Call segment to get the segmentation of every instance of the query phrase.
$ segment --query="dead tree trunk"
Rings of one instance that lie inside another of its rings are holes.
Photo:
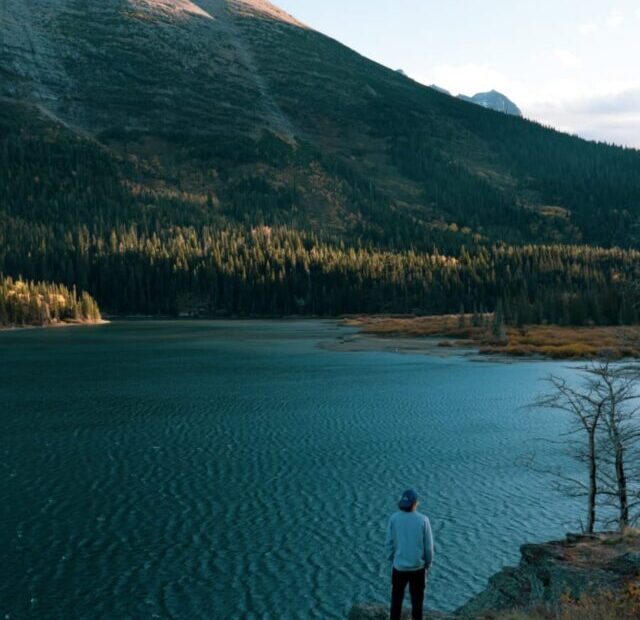
[[[580,439],[567,439],[572,447],[571,454],[578,461],[587,465],[587,482],[568,477],[561,472],[546,471],[558,479],[557,489],[571,497],[587,497],[587,511],[586,532],[592,534],[595,530],[597,515],[597,504],[599,493],[599,472],[598,437],[606,403],[606,393],[599,386],[598,382],[588,375],[580,388],[570,386],[565,379],[553,375],[547,379],[552,391],[538,399],[531,405],[570,413],[573,429],[565,436],[580,437]]]
[[[638,410],[637,402],[640,396],[638,392],[638,374],[629,372],[629,368],[612,369],[609,363],[602,363],[595,371],[606,386],[608,396],[604,420],[607,436],[607,442],[605,458],[612,469],[612,483],[604,490],[604,494],[615,498],[618,512],[618,526],[621,531],[629,527],[631,519],[629,493],[630,493],[627,454],[632,454],[640,438],[640,430],[638,426]]]
[[[588,501],[588,508],[587,533],[591,534],[595,531],[596,515],[596,506],[598,494],[597,469],[596,435],[597,427],[597,421],[589,431],[589,478]]]

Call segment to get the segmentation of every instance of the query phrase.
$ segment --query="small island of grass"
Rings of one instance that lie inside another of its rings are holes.
[[[504,326],[496,323],[494,314],[478,315],[453,315],[414,317],[370,316],[352,317],[344,320],[344,324],[360,328],[362,333],[387,337],[425,337],[440,338],[439,347],[475,348],[485,355],[497,354],[513,356],[541,356],[554,359],[591,359],[605,355],[615,359],[640,357],[640,326],[590,326],[578,327],[551,325]]]
[[[95,300],[86,291],[79,294],[75,290],[59,284],[27,281],[0,276],[0,329],[26,327],[40,327],[73,324],[98,323],[102,321],[100,311]]]

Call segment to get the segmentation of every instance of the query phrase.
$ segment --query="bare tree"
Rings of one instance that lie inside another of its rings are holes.
[[[633,509],[638,506],[639,480],[638,456],[640,451],[640,402],[638,369],[630,366],[620,366],[615,368],[607,361],[592,365],[589,371],[597,379],[600,390],[606,394],[607,398],[602,427],[605,432],[601,445],[600,457],[602,464],[600,470],[602,495],[609,499],[609,504],[616,505],[618,512],[618,526],[621,531],[631,524]]]
[[[607,399],[597,379],[590,375],[590,368],[584,371],[588,373],[580,387],[576,388],[569,385],[566,379],[553,375],[545,379],[550,386],[550,393],[540,396],[532,405],[565,412],[571,416],[572,428],[564,437],[582,436],[582,439],[570,439],[570,454],[581,463],[586,464],[588,475],[586,484],[581,480],[569,477],[559,472],[552,472],[560,482],[558,489],[573,497],[587,496],[587,520],[586,531],[590,534],[594,532],[596,521],[596,510],[598,494],[598,430],[605,414]]]
[[[550,386],[550,391],[536,400],[532,405],[569,413],[572,421],[571,430],[561,437],[561,441],[569,445],[571,455],[587,467],[587,483],[558,472],[552,472],[562,483],[557,485],[560,490],[573,497],[586,496],[588,504],[587,533],[594,533],[597,507],[601,504],[617,510],[616,523],[622,531],[636,520],[632,511],[640,506],[640,370],[636,366],[614,365],[606,359],[581,368],[582,381],[578,387],[571,386],[563,377],[551,376],[546,380]]]

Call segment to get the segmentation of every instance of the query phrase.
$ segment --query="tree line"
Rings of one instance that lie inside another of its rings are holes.
[[[606,250],[580,246],[494,246],[460,251],[458,256],[411,251],[393,252],[362,245],[354,246],[324,240],[316,235],[286,228],[227,229],[180,227],[148,233],[133,226],[99,234],[84,226],[68,229],[61,236],[51,227],[32,227],[6,218],[0,229],[0,269],[9,274],[21,274],[26,278],[58,282],[90,292],[106,311],[118,314],[286,315],[331,316],[359,313],[437,314],[498,312],[508,324],[618,325],[638,322],[637,291],[628,285],[640,276],[640,252],[615,249]]]
[[[29,281],[4,277],[0,273],[0,326],[41,326],[68,321],[96,321],[101,318],[100,311],[96,302],[87,292],[77,293],[75,288],[71,289],[59,284]]]

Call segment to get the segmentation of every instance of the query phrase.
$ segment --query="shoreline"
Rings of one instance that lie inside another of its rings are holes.
[[[365,332],[356,332],[350,335],[341,336],[334,340],[320,342],[318,346],[323,350],[342,353],[376,352],[403,355],[417,355],[443,359],[455,357],[463,358],[467,361],[475,363],[490,363],[511,364],[541,361],[550,361],[549,358],[539,355],[532,355],[525,357],[519,357],[496,353],[482,354],[478,347],[449,345],[447,340],[440,337],[418,337],[369,334]],[[344,326],[340,321],[336,324]]]
[[[374,339],[384,344],[379,349],[404,353],[417,353],[434,354],[434,348],[470,356],[477,359],[528,360],[561,360],[586,361],[605,357],[617,360],[640,358],[640,326],[567,326],[551,325],[501,326],[499,336],[494,335],[492,325],[493,315],[484,315],[481,326],[473,323],[478,317],[453,315],[444,315],[417,317],[397,316],[364,315],[344,318],[340,321],[341,326],[357,328],[357,337]],[[357,344],[352,349],[337,346],[335,350],[360,350]]]
[[[116,321],[185,321],[219,322],[266,321],[282,322],[291,321],[319,321],[332,323],[337,326],[355,329],[353,333],[341,335],[334,339],[318,342],[319,349],[338,352],[360,352],[377,351],[390,353],[422,355],[437,357],[463,356],[471,361],[512,363],[516,361],[586,361],[606,357],[616,360],[640,359],[640,326],[583,326],[529,325],[520,327],[504,326],[501,340],[492,337],[490,325],[491,315],[485,315],[485,322],[481,327],[472,325],[473,316],[467,314],[463,321],[459,315],[408,316],[390,315],[349,315],[336,317],[295,315],[289,316],[214,316],[180,317],[133,315],[118,316],[106,314],[106,318],[96,321],[75,320],[39,325],[0,326],[0,333],[24,330],[106,325]]]
[[[412,354],[442,357],[449,357],[453,355],[476,356],[479,352],[470,347],[445,347],[441,346],[442,339],[438,337],[431,337],[391,336],[370,334],[360,331],[352,334],[341,336],[334,340],[320,342],[319,347],[325,350],[337,352],[371,352],[376,351],[381,352],[403,354]],[[337,321],[338,325],[344,326],[343,322]]]
[[[13,326],[15,325],[0,326],[0,333],[21,331],[30,330],[59,329],[63,328],[93,326],[105,325],[111,323],[111,320],[101,319],[96,321],[85,321],[81,320],[75,321],[64,321],[41,325],[21,325]]]

